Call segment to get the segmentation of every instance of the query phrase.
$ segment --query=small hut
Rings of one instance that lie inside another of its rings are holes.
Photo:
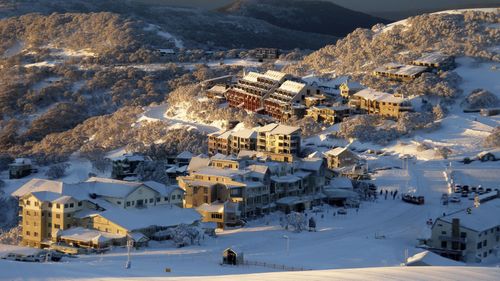
[[[244,263],[244,255],[242,251],[234,248],[227,248],[223,253],[223,258],[222,262],[223,264],[236,265],[240,265]]]

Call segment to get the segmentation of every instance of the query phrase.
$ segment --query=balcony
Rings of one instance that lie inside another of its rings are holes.
[[[460,237],[442,236],[444,235],[437,237],[442,241],[454,242],[465,243],[463,244],[467,243],[467,238],[461,237]]]

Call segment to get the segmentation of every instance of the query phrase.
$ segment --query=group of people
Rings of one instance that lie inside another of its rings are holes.
[[[393,200],[396,199],[397,193],[398,195],[398,190],[393,190],[395,191],[391,190],[389,193],[389,190],[385,189],[381,189],[380,192],[380,196],[384,195],[386,201],[389,194],[393,197]],[[385,192],[385,196],[384,194]]]

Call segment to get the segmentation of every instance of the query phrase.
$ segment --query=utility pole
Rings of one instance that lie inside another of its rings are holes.
[[[130,236],[129,238],[128,236],[127,245],[127,261],[125,267],[126,269],[130,269],[131,265],[131,249],[133,245],[133,241]]]
[[[283,235],[283,238],[286,239],[286,254],[288,257],[289,253],[289,237],[287,235]]]

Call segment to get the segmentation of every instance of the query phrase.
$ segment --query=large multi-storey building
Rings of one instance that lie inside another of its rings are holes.
[[[273,123],[260,127],[255,127],[251,129],[232,130],[213,133],[208,135],[208,149],[209,155],[214,155],[218,154],[229,155],[231,154],[236,155],[241,151],[246,150],[253,150],[278,154],[283,155],[298,155],[300,151],[301,131],[299,127],[294,127]]]
[[[314,106],[308,109],[307,110],[307,116],[313,118],[316,122],[320,122],[328,124],[334,124],[342,121],[342,120],[350,115],[350,108],[347,106],[328,106],[320,105],[318,106]]]
[[[436,53],[431,53],[425,54],[421,57],[412,61],[413,65],[426,67],[435,70],[449,70],[454,68],[455,66],[455,60],[453,56],[451,56],[440,53],[434,52]]]
[[[263,74],[252,72],[249,73],[239,80],[237,84],[230,88],[226,93],[227,100],[230,106],[241,108],[255,112],[263,112],[264,108],[264,100],[289,77],[287,74],[280,72],[269,70]]]
[[[257,216],[275,209],[277,205],[283,205],[285,210],[302,209],[315,200],[314,195],[319,194],[325,181],[324,168],[324,161],[320,158],[298,160],[291,162],[278,162],[270,161],[264,153],[262,159],[245,156],[238,157],[228,156],[220,156],[209,158],[195,157],[190,164],[190,172],[188,176],[179,178],[179,186],[186,191],[184,204],[185,208],[196,208],[204,216],[203,221],[217,222],[221,227],[228,224],[235,224],[241,218]]]
[[[405,81],[410,81],[415,79],[428,70],[428,68],[424,66],[412,65],[406,65],[394,63],[388,63],[374,70],[373,75],[379,77],[384,77],[389,78],[394,80]]]
[[[432,237],[426,242],[430,250],[441,255],[455,260],[474,263],[488,261],[496,259],[500,256],[500,199],[495,199],[485,203],[476,208],[470,208],[437,218],[432,227]]]
[[[300,151],[301,133],[301,129],[297,127],[290,126],[272,123],[265,126],[256,128],[257,134],[257,151],[262,151],[274,153],[278,154],[282,154],[299,155]]]
[[[307,85],[308,84],[288,80],[282,84],[264,100],[264,109],[266,114],[269,115],[278,120],[285,120],[293,116],[301,115],[295,111],[305,107],[305,98],[313,95],[321,95],[320,90]]]
[[[66,184],[61,182],[39,179],[32,179],[13,193],[12,195],[18,198],[20,209],[19,213],[22,230],[22,245],[34,247],[48,247],[54,243],[62,240],[69,241],[72,237],[65,236],[65,232],[71,230],[73,237],[82,236],[90,231],[98,236],[109,237],[105,244],[109,242],[123,243],[125,236],[135,231],[151,232],[157,227],[166,227],[167,220],[161,221],[167,215],[169,209],[174,210],[171,215],[178,215],[185,211],[177,211],[183,204],[184,191],[174,186],[167,186],[154,182],[137,183],[100,178],[91,178],[87,181],[75,184]],[[90,239],[82,241],[75,238],[74,244],[78,246],[80,242],[89,247],[100,247],[104,244],[95,243]],[[188,220],[193,217],[191,211],[186,211]],[[168,204],[172,207],[154,209]],[[161,215],[154,215],[163,211]],[[157,218],[156,222],[151,220]],[[150,211],[140,211],[146,209]]]
[[[412,106],[408,101],[401,97],[396,96],[388,93],[380,92],[373,89],[369,88],[362,90],[352,96],[351,100],[349,101],[349,105],[355,109],[363,111],[369,114],[375,114],[385,116],[393,117],[397,118],[403,112],[412,110]]]

